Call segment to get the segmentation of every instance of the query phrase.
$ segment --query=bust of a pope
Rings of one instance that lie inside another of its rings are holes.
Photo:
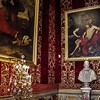
[[[83,64],[84,68],[80,71],[78,78],[78,80],[82,81],[80,82],[88,83],[94,81],[92,80],[96,80],[97,76],[96,78],[96,74],[94,70],[89,67],[89,61],[84,61],[84,66]]]

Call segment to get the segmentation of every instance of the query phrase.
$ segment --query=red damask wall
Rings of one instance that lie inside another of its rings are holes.
[[[62,58],[61,63],[61,74],[62,72],[61,77],[61,81],[60,88],[67,88],[76,89],[80,88],[82,84],[77,80],[77,79],[79,72],[83,67],[83,62],[64,62],[65,51],[64,53],[65,44],[64,42],[65,40],[65,30],[64,32],[65,23],[64,25],[65,20],[64,11],[66,11],[72,9],[80,8],[85,7],[99,5],[100,3],[100,1],[98,0],[79,0],[77,4],[77,0],[61,0],[61,54],[62,56],[61,60]],[[99,68],[99,64],[100,62],[98,61],[91,61],[91,63],[90,61],[91,65],[95,71],[98,72]],[[97,88],[99,85],[97,81],[98,81],[98,80],[96,81],[92,84],[93,89],[99,89],[100,87],[98,88]],[[98,64],[98,68],[93,67],[96,66],[97,66]],[[100,78],[99,77],[98,73],[97,72],[98,77],[98,79]]]
[[[85,7],[90,6],[99,5],[100,3],[100,1],[98,0],[40,0],[39,20],[38,37],[37,59],[37,65],[32,68],[31,71],[33,79],[33,91],[37,91],[54,90],[59,88],[62,89],[79,89],[82,85],[77,79],[79,72],[83,67],[83,62],[66,62],[64,61],[65,53],[65,30],[64,32],[65,23],[64,12],[68,10]],[[3,62],[0,62],[0,75],[1,73],[0,80],[0,95],[4,95],[11,94],[6,91],[8,89],[9,83],[9,78],[13,71],[11,71],[12,67],[11,64]],[[94,89],[100,89],[100,85],[99,87],[100,81],[100,61],[98,60],[96,61],[92,61],[90,62],[91,66],[96,72],[98,77],[97,81],[93,82],[90,86]],[[4,73],[6,71],[6,76]],[[61,57],[58,56],[61,55]],[[8,69],[6,70],[5,67],[6,68]],[[5,77],[3,77],[4,75],[5,75]],[[5,70],[3,71],[4,68]]]
[[[0,96],[3,95],[10,95],[11,93],[12,92],[7,90],[10,88],[11,85],[10,82],[10,77],[12,74],[13,80],[15,75],[15,70],[12,65],[12,64],[4,62],[0,62]],[[13,81],[12,82],[13,84]]]
[[[40,83],[46,83],[52,84],[59,83],[60,87],[58,88],[62,88],[75,89],[80,88],[82,84],[77,80],[77,79],[79,72],[83,67],[83,62],[66,62],[64,61],[65,53],[65,19],[64,12],[68,10],[85,7],[99,5],[100,3],[100,1],[98,0],[78,0],[80,1],[74,0],[43,0],[43,1],[41,0],[40,18],[39,25],[40,26],[39,28],[38,45],[38,55],[37,62],[38,60],[38,65],[41,71],[40,72]],[[99,67],[99,61],[92,61],[90,62],[92,67],[96,72],[98,74],[98,79],[99,79],[99,75],[98,73]],[[97,79],[92,85],[93,89],[97,89],[98,85],[98,81]],[[61,58],[58,57],[58,55],[61,55]],[[96,66],[98,67],[98,68],[93,67]],[[100,88],[99,86],[98,90]]]
[[[59,10],[60,6],[60,0],[43,0],[43,1],[41,0],[40,10],[39,17],[40,15],[39,27],[40,31],[39,29],[38,42],[38,51],[39,49],[38,56],[37,60],[38,62],[39,67],[40,65],[41,70],[40,77],[41,75],[40,79],[41,83],[46,83],[44,84],[50,83],[50,84],[54,83],[58,83],[61,82],[61,73],[60,58],[59,59],[58,55],[61,55],[61,49],[57,49],[60,48],[61,48],[61,25],[60,8]]]

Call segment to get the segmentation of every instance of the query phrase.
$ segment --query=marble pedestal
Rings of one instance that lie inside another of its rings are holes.
[[[82,100],[90,100],[90,96],[91,88],[89,87],[83,87],[82,89],[81,87],[82,95]]]

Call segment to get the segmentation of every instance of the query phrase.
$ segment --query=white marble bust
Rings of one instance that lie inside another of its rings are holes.
[[[89,61],[84,61],[84,67],[80,72],[78,78],[78,80],[82,81],[80,82],[88,83],[93,82],[91,81],[96,80],[97,76],[96,78],[96,74],[94,70],[89,67]]]

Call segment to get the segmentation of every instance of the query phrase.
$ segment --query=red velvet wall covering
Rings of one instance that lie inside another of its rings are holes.
[[[72,0],[72,5],[73,9],[76,9],[81,7],[85,7],[85,1],[84,0],[80,0],[78,4],[78,1],[76,0]]]
[[[79,61],[81,62],[69,62],[65,61],[67,62],[64,61],[65,53],[64,48],[65,50],[65,30],[64,32],[65,26],[64,27],[65,23],[65,19],[64,12],[71,9],[76,9],[84,7],[91,6],[99,5],[100,3],[100,1],[98,0],[78,0],[80,1],[74,0],[61,0],[61,53],[62,57],[61,62],[61,83],[59,87],[59,88],[63,89],[62,88],[66,89],[64,88],[69,89],[78,89],[83,85],[78,81],[77,77],[78,78],[79,71],[83,68],[83,62]],[[98,71],[100,66],[99,65],[100,62],[98,61],[90,61],[91,64],[93,68],[96,72],[98,77],[97,80],[98,81],[96,81],[92,84],[91,85],[93,89],[99,89],[98,78],[99,80],[99,75]],[[94,67],[97,66],[96,68]]]
[[[83,66],[83,62],[79,61],[78,61],[76,62],[75,63],[75,83],[80,83],[80,81],[78,79],[79,72],[82,70]]]
[[[38,43],[38,55],[36,68],[35,66],[32,71],[33,79],[33,84],[42,83],[46,84],[51,81],[52,84],[47,86],[48,85],[40,85],[38,84],[36,89],[36,85],[33,85],[33,91],[38,90],[40,90],[37,88],[43,87],[43,89],[40,89],[41,90],[56,89],[60,88],[69,89],[79,89],[81,85],[79,81],[77,79],[79,71],[81,70],[83,66],[83,62],[65,62],[64,58],[65,56],[65,34],[64,27],[65,29],[64,22],[65,22],[64,15],[64,11],[71,10],[69,9],[74,9],[78,8],[85,7],[87,2],[89,4],[88,6],[100,5],[100,0],[61,0],[39,0],[41,1],[40,5],[39,16],[39,24]],[[93,88],[94,89],[100,89],[100,61],[91,61],[92,66],[93,68],[96,72],[98,76],[98,80],[91,85]],[[54,84],[56,83],[61,83],[60,85],[55,88]],[[53,52],[53,58],[51,55],[51,57],[48,61],[49,55],[48,57],[49,53],[52,54]],[[52,44],[51,49],[52,47],[54,51],[53,51],[49,48],[48,43],[50,46],[51,42]],[[51,76],[47,75],[51,72],[52,75]],[[58,55],[61,55],[61,58],[58,58]],[[48,37],[52,34],[52,38]],[[53,12],[50,10],[52,7]],[[0,67],[0,74],[1,72],[1,66]],[[0,77],[0,83],[1,81],[1,75]],[[53,25],[55,26],[52,26]],[[0,64],[1,65],[1,62]]]
[[[42,61],[41,66],[41,83],[48,83],[48,41],[49,27],[49,0],[43,0],[43,8],[42,21],[42,48],[41,53],[42,51],[41,58],[41,63]]]
[[[56,50],[55,59],[56,59],[55,64],[55,83],[60,83],[61,81],[61,57],[58,57],[60,55],[61,56],[61,48],[60,50],[61,46],[61,13],[60,4],[60,0],[55,0],[55,20],[56,18],[55,23],[55,27],[56,41],[56,48],[55,52]]]
[[[41,83],[48,83],[48,71],[51,70],[52,70],[52,73],[51,72],[52,75],[50,76],[52,80],[49,80],[53,82],[50,83],[59,83],[61,82],[61,63],[60,65],[61,58],[58,58],[58,55],[61,55],[61,49],[58,48],[61,48],[61,23],[60,19],[61,21],[60,8],[59,10],[60,6],[60,0],[43,0],[43,9],[42,14],[43,12],[42,17],[42,42],[41,53],[42,51],[41,56]],[[48,59],[48,57],[49,53],[54,54],[55,51],[55,61],[49,60],[54,58],[53,57],[52,55],[52,58]],[[48,41],[52,41],[55,40],[53,41],[56,41],[51,43],[52,44],[52,46],[55,46],[53,48],[51,47],[48,49],[48,44],[49,46],[50,42]],[[48,36],[51,34],[51,35],[53,34],[56,34],[53,37],[51,36],[52,40],[49,40]],[[50,69],[48,63],[50,63],[53,62],[54,66],[51,65],[53,64],[50,64],[50,65],[52,68],[53,66],[53,71],[51,67]],[[53,51],[54,50],[49,50],[51,48],[55,50]],[[56,81],[54,82],[53,81],[54,79]],[[54,73],[55,73],[54,76],[53,73]],[[52,12],[51,10],[52,8]],[[55,23],[52,23],[53,22]]]
[[[10,95],[11,93],[12,92],[7,90],[9,89],[11,85],[9,84],[10,80],[10,78],[11,74],[13,78],[14,74],[14,68],[13,68],[11,63],[1,62],[0,63],[0,74],[1,72],[0,77],[0,96],[3,95],[1,96],[6,95]],[[13,80],[12,83],[13,85]]]
[[[81,65],[84,63],[80,62],[68,62],[70,63],[74,66],[73,67],[69,67],[72,65],[66,66],[67,62],[64,61],[65,53],[65,32],[64,30],[65,26],[64,20],[65,22],[64,15],[64,11],[66,11],[72,9],[82,8],[82,7],[98,5],[100,2],[99,0],[79,0],[77,4],[77,0],[48,0],[50,1],[43,0],[43,8],[42,13],[43,13],[41,17],[42,21],[42,33],[41,38],[42,36],[41,53],[41,57],[40,55],[41,63],[41,82],[39,83],[47,83],[51,81],[52,84],[55,79],[55,83],[59,83],[64,84],[68,83],[66,88],[77,88],[81,85],[77,85],[77,83],[80,83],[77,79],[79,71],[81,70],[83,66]],[[52,53],[52,49],[50,52],[49,47],[49,46],[52,40],[52,39],[53,38],[49,38],[50,34],[54,35],[54,37],[53,39],[55,39],[54,43],[55,53],[55,59],[54,57],[50,58],[54,60],[48,60],[49,56],[50,56],[49,53],[53,54]],[[51,28],[49,28],[52,22],[53,23],[56,25],[50,29]],[[54,10],[53,14],[50,13],[51,6],[53,11]],[[73,83],[72,87],[69,86],[69,83]],[[58,55],[61,55],[61,58],[58,58]],[[49,75],[50,71],[52,75],[50,77]],[[53,72],[52,69],[52,68],[50,69],[51,68],[49,67],[53,67]],[[52,73],[54,73],[55,76],[54,77]],[[54,19],[51,19],[52,17],[53,16]],[[52,78],[53,77],[55,78]],[[74,84],[74,87],[73,86]]]

